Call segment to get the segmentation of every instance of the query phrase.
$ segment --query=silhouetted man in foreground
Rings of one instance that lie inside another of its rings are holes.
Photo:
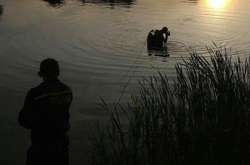
[[[31,139],[32,143],[27,153],[27,160],[26,165],[68,165],[69,163],[68,149],[69,141],[67,133],[70,127],[69,122],[69,108],[71,104],[72,100],[72,93],[71,89],[64,84],[58,80],[59,72],[59,67],[58,62],[53,59],[46,59],[40,63],[40,67],[39,76],[43,78],[43,82],[36,87],[31,89],[28,93],[26,97],[24,105],[22,109],[19,114],[19,121],[20,125],[26,128],[31,130]]]

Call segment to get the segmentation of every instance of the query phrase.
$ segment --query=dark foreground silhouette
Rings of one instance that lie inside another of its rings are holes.
[[[27,158],[26,165],[69,165],[69,160],[68,151],[69,139],[66,132],[70,129],[69,118],[69,108],[71,104],[72,100],[72,93],[70,88],[64,84],[57,78],[59,75],[59,67],[57,61],[51,59],[47,59],[41,62],[39,76],[43,78],[43,82],[36,87],[31,89],[28,93],[26,97],[24,105],[21,111],[20,111],[18,120],[21,126],[31,130],[31,145],[27,153]]]
[[[148,33],[147,40],[147,47],[149,54],[149,55],[154,54],[165,56],[168,56],[167,48],[167,44],[168,38],[170,35],[170,33],[167,27],[164,27],[160,30],[152,30]],[[157,52],[158,53],[153,53],[153,52]]]

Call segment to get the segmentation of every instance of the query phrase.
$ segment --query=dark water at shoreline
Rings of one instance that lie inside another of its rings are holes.
[[[54,57],[60,62],[62,70],[62,79],[71,86],[74,92],[74,102],[72,106],[72,142],[73,164],[81,159],[85,153],[84,144],[87,133],[88,123],[98,118],[102,118],[103,113],[95,110],[100,96],[111,102],[119,97],[124,86],[130,78],[129,86],[123,98],[126,102],[129,97],[129,93],[135,93],[137,88],[137,81],[145,76],[151,75],[160,70],[166,71],[170,78],[174,76],[174,65],[182,58],[188,57],[187,49],[191,47],[202,53],[206,51],[204,45],[209,45],[214,41],[220,46],[232,47],[236,55],[245,56],[249,55],[250,37],[249,28],[250,22],[248,10],[250,6],[250,1],[244,0],[240,1],[236,0],[136,0],[123,1],[93,0],[44,0],[0,0],[0,48],[0,95],[2,111],[0,112],[1,134],[1,153],[0,164],[21,164],[25,157],[25,148],[28,142],[28,137],[24,136],[23,129],[19,128],[16,122],[17,113],[22,105],[27,90],[40,82],[37,73],[39,62],[46,57]],[[145,39],[148,32],[154,28],[160,28],[165,25],[169,26],[171,33],[169,44],[169,50],[170,58],[147,56]]]

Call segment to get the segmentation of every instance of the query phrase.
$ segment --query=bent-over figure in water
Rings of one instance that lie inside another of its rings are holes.
[[[69,160],[68,149],[69,141],[67,133],[70,127],[69,120],[69,110],[72,100],[72,92],[70,88],[58,79],[59,73],[59,67],[58,62],[53,59],[46,59],[40,63],[40,67],[39,76],[43,78],[43,82],[36,87],[29,90],[26,97],[22,110],[20,111],[18,120],[21,126],[30,130],[31,130],[31,145],[27,152],[27,156],[26,165],[69,165]]]
[[[160,30],[152,30],[148,33],[147,40],[147,46],[148,50],[153,50],[160,51],[164,50],[167,46],[168,36],[170,36],[170,33],[167,27],[164,27]]]

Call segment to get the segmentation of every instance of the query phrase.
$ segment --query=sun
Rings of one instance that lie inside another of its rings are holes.
[[[207,0],[207,5],[211,7],[212,8],[216,9],[220,9],[225,8],[228,4],[229,6],[229,4],[231,0]]]

